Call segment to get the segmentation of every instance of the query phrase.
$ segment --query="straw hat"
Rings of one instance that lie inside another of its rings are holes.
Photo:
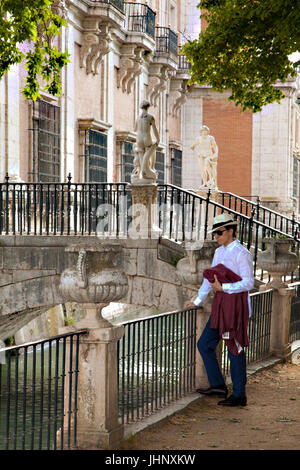
[[[235,219],[234,221],[231,215],[226,213],[223,213],[214,217],[213,222],[212,230],[207,233],[212,233],[222,227],[225,227],[229,225],[238,225],[238,223]]]

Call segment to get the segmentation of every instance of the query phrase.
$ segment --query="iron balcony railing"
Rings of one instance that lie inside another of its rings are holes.
[[[167,27],[155,26],[155,35],[156,45],[155,52],[159,54],[162,53],[171,53],[176,56],[178,55],[178,37],[176,33]]]
[[[129,423],[143,418],[166,406],[194,390],[195,384],[196,349],[196,308],[187,310],[172,312],[124,323],[125,333],[123,337],[118,343],[118,357],[119,365],[118,376],[119,398],[119,414],[123,423]]]
[[[188,61],[185,55],[181,54],[181,46],[179,46],[178,49],[178,68],[181,70],[185,70],[189,71],[191,68],[191,62]]]
[[[0,450],[45,450],[68,449],[76,447],[77,432],[77,388],[79,369],[78,359],[79,337],[87,332],[80,331],[22,345],[7,348],[0,350]]]
[[[120,11],[124,12],[124,1],[122,0],[90,0],[91,2],[96,3],[102,3],[110,5],[112,5],[120,10]]]
[[[126,2],[125,5],[126,21],[126,26],[125,26],[128,31],[145,33],[154,39],[155,33],[155,21],[156,13],[147,5],[142,3]]]

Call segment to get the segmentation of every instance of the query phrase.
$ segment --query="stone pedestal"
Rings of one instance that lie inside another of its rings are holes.
[[[295,287],[274,289],[273,296],[271,323],[270,338],[270,353],[285,360],[289,360],[291,356],[291,345],[289,340],[290,322],[291,306],[292,298],[295,293]]]
[[[157,239],[161,235],[161,231],[158,226],[158,216],[157,193],[157,184],[131,184],[132,198],[132,205],[131,209],[132,221],[128,230],[129,237],[135,239],[144,238],[153,238]]]
[[[106,304],[101,305],[91,304],[82,304],[88,315],[76,325],[76,330],[88,325],[88,335],[81,336],[79,355],[78,394],[77,437],[78,449],[104,449],[118,446],[123,437],[123,427],[118,418],[118,391],[117,374],[118,368],[117,343],[124,334],[124,328],[120,326],[113,326],[101,317],[100,311]]]
[[[268,245],[268,249],[258,254],[257,265],[268,272],[272,277],[271,282],[261,287],[260,290],[265,290],[270,288],[274,288],[273,296],[271,321],[270,342],[270,353],[283,359],[288,360],[291,356],[291,345],[289,341],[290,319],[292,298],[295,292],[295,287],[289,287],[286,283],[282,281],[282,277],[289,274],[298,267],[298,259],[295,253],[291,253],[289,249],[294,240],[288,239],[266,238],[262,240]]]
[[[199,388],[206,388],[210,386],[207,376],[206,370],[201,356],[197,347],[196,354],[196,360],[195,385],[196,389]],[[200,307],[197,311],[197,320],[196,324],[197,340],[199,339],[206,325],[208,320],[211,313],[210,306],[211,304],[206,303],[205,305]]]

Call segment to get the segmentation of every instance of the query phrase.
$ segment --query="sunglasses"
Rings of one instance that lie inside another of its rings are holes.
[[[227,229],[223,229],[225,230],[217,230],[213,233],[218,235],[221,236],[222,236],[223,232],[227,231]]]

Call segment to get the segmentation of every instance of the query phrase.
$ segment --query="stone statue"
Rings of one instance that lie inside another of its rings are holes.
[[[200,135],[195,142],[191,147],[192,150],[197,149],[197,155],[200,160],[201,169],[202,185],[210,187],[217,187],[217,170],[218,148],[215,141],[214,137],[209,134],[210,130],[207,126],[203,125],[200,131]]]
[[[137,183],[148,182],[150,179],[153,183],[157,178],[157,173],[155,170],[155,151],[159,144],[159,134],[156,126],[154,117],[147,112],[151,104],[147,101],[143,101],[141,105],[142,113],[137,119],[135,126],[135,131],[137,134],[136,144],[134,147],[134,152],[135,156],[133,164],[134,164],[134,169],[131,175],[131,183]],[[156,139],[154,143],[152,142],[151,131],[151,127],[153,131],[155,139]]]

